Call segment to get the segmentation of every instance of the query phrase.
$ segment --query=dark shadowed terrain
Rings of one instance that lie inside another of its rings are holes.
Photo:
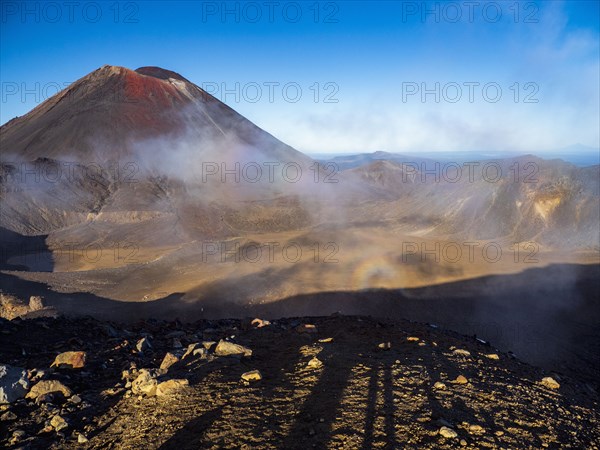
[[[599,448],[598,395],[592,386],[567,376],[540,370],[475,339],[405,320],[376,320],[368,317],[335,315],[330,317],[275,320],[256,329],[248,320],[218,320],[187,323],[151,320],[123,326],[86,319],[39,319],[2,323],[0,349],[8,363],[29,369],[41,379],[58,380],[74,392],[69,399],[56,395],[37,403],[20,401],[10,407],[11,419],[1,422],[2,444],[8,448],[178,449],[259,448],[429,448]],[[158,383],[186,380],[185,385],[170,394],[139,393],[141,368],[157,369],[169,351],[179,360],[189,343],[198,350],[158,373]],[[57,354],[66,350],[86,352],[87,358],[83,369],[48,369]],[[243,345],[250,356],[222,356],[214,343],[224,339]],[[69,424],[57,433],[44,427],[57,414]],[[244,382],[241,375],[258,369],[261,380]],[[139,353],[139,339],[145,337],[153,346]],[[561,386],[548,387],[541,381],[550,376]],[[15,430],[25,431],[18,439],[13,439]]]

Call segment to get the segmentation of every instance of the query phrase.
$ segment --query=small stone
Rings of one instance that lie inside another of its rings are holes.
[[[21,430],[15,430],[12,435],[10,443],[13,445],[18,442],[25,438],[26,434],[25,431]]]
[[[172,380],[165,381],[158,384],[156,388],[156,395],[160,397],[161,396],[171,395],[175,393],[180,391],[189,386],[189,381],[186,379],[170,379]]]
[[[454,430],[448,427],[444,426],[439,429],[438,434],[442,435],[445,438],[450,439],[455,438],[459,435]]]
[[[479,425],[474,424],[469,426],[469,432],[475,434],[485,433],[484,432],[484,428]]]
[[[382,350],[390,350],[391,348],[391,342],[386,342],[378,344],[378,348]]]
[[[468,383],[469,382],[467,378],[462,375],[459,375],[454,381],[455,384],[458,384],[463,385]]]
[[[55,400],[55,393],[44,393],[35,398],[35,403],[38,404],[47,403],[52,404]]]
[[[152,349],[152,346],[150,341],[148,338],[144,337],[137,342],[136,347],[137,351],[139,352],[143,352],[148,351]]]
[[[407,336],[407,341],[410,342],[418,342],[420,339],[417,337],[413,336],[409,336],[408,338]]]
[[[70,351],[59,354],[51,365],[51,367],[56,367],[62,369],[79,369],[85,367],[86,357],[87,357],[86,352],[80,351]]]
[[[204,348],[198,348],[193,351],[193,356],[199,356],[200,358],[204,358],[206,357],[208,353],[206,349]]]
[[[319,368],[323,366],[323,363],[316,357],[314,357],[308,362],[307,367],[310,368]]]
[[[80,404],[82,401],[81,397],[77,395],[73,395],[69,400],[71,403],[76,404]]]
[[[470,352],[466,350],[462,349],[457,349],[453,350],[453,352],[454,355],[465,356],[470,356]]]
[[[37,311],[43,309],[44,309],[43,298],[39,296],[30,296],[29,301],[29,309],[32,311]]]
[[[546,387],[550,389],[558,389],[560,388],[560,384],[555,380],[551,377],[545,377],[541,380],[541,384]]]
[[[56,415],[51,419],[50,424],[54,429],[58,432],[64,429],[68,428],[68,423],[60,415]]]
[[[460,441],[460,445],[463,446],[463,447],[467,445],[467,444],[466,440],[462,439]]]
[[[446,389],[446,385],[442,382],[438,381],[433,385],[434,389],[441,390]]]
[[[216,343],[217,342],[211,341],[204,341],[203,340],[202,345],[206,350],[210,350]]]
[[[296,332],[301,333],[306,333],[313,334],[318,332],[317,328],[315,325],[311,324],[299,324],[295,329]]]
[[[327,338],[319,339],[319,341],[317,342],[324,343],[329,343],[333,342],[333,338],[331,337]]]
[[[258,319],[260,318],[256,318],[251,321],[250,325],[255,328],[261,328],[270,325],[270,322],[266,320]]]
[[[500,359],[498,355],[499,354],[486,354],[485,356],[489,359],[494,360],[498,360]]]
[[[263,378],[259,370],[252,370],[241,375],[241,378],[246,381],[259,381]]]
[[[164,370],[168,369],[179,361],[178,357],[172,353],[168,352],[165,356],[163,360],[160,365],[160,369],[164,369]]]
[[[495,435],[499,437],[504,435],[504,432],[500,430],[499,430],[495,432]]]
[[[46,372],[45,370],[37,369],[33,369],[28,371],[28,377],[30,382],[36,382],[46,377]]]
[[[0,421],[11,421],[16,419],[18,417],[13,412],[9,411],[6,412],[0,416]]]
[[[198,343],[191,343],[193,344],[189,344],[181,359],[183,360],[189,356],[194,354],[194,352],[200,344]]]
[[[215,349],[215,354],[218,356],[251,356],[253,351],[241,345],[229,342],[224,340],[220,340]]]
[[[85,443],[86,443],[90,440],[83,434],[79,433],[78,436],[78,443],[82,444]]]
[[[144,394],[148,396],[155,396],[158,383],[153,373],[146,369],[141,369],[138,376],[132,383],[132,390],[133,394]]]
[[[60,393],[65,397],[69,397],[73,394],[71,390],[66,386],[58,380],[42,380],[33,386],[29,392],[27,393],[26,398],[36,399],[41,396],[48,394]]]

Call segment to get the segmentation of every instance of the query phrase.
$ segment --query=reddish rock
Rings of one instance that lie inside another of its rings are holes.
[[[87,357],[86,352],[80,351],[70,351],[59,354],[55,359],[51,366],[52,367],[72,369],[79,369],[84,367],[86,362]]]

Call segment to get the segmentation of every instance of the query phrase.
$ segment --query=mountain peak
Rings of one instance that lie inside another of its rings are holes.
[[[170,78],[188,82],[183,76],[175,72],[155,66],[145,66],[139,68],[134,71],[137,73],[143,75],[149,76],[160,79],[166,80]]]

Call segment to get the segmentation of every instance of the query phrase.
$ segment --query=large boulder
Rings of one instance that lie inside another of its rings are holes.
[[[136,379],[132,383],[132,392],[137,395],[155,396],[158,383],[156,379],[157,375],[154,371],[146,370],[148,369],[141,369]]]
[[[156,395],[160,397],[161,396],[171,395],[180,391],[184,389],[190,385],[187,379],[172,379],[159,383],[156,389]]]
[[[42,380],[33,386],[29,392],[26,396],[26,398],[36,399],[42,395],[60,393],[65,397],[69,397],[73,394],[70,388],[69,388],[59,381],[57,380]]]
[[[160,370],[161,369],[167,370],[168,369],[179,361],[179,357],[178,357],[172,353],[168,352],[165,356],[160,366]]]
[[[17,317],[27,314],[29,311],[29,306],[20,299],[13,295],[0,292],[0,317],[10,320],[12,320]]]
[[[39,296],[30,296],[29,303],[29,307],[30,311],[36,311],[44,309],[43,298]]]
[[[235,356],[239,357],[244,356],[252,356],[252,350],[241,345],[230,342],[224,340],[220,340],[215,349],[215,354],[218,356]]]
[[[27,372],[25,369],[4,364],[0,364],[0,403],[11,403],[25,396],[29,387],[29,382],[27,376]]]

